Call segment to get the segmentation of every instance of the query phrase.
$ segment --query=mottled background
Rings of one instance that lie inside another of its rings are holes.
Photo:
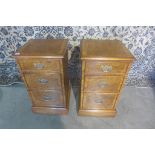
[[[68,48],[73,51],[74,47],[79,45],[80,40],[84,38],[95,39],[117,39],[121,40],[137,59],[134,63],[129,73],[128,78],[126,85],[133,86],[149,87],[155,86],[155,27],[151,26],[103,26],[77,26],[73,27],[67,26],[35,26],[31,27],[27,26],[8,26],[4,27],[0,27],[0,85],[6,84],[10,84],[16,81],[20,81],[20,76],[15,60],[12,56],[16,51],[20,47],[27,42],[30,38],[42,39],[61,38],[65,38],[69,39],[69,43]],[[73,53],[70,61],[69,62],[69,73],[71,78],[77,77],[79,67],[78,63],[79,53],[78,47]],[[76,69],[76,72],[72,71]]]

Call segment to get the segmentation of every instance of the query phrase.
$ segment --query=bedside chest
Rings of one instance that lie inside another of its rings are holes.
[[[21,74],[27,88],[29,94],[32,100],[32,111],[37,113],[50,114],[67,114],[69,105],[69,81],[67,75],[67,63],[68,59],[67,50],[67,45],[68,41],[67,40],[37,39],[36,39],[28,41],[24,46],[19,49],[19,53],[16,53],[15,57],[18,65],[20,69]]]
[[[81,51],[82,71],[82,75],[80,92],[79,115],[102,116],[115,116],[116,112],[116,108],[118,97],[120,96],[120,92],[124,84],[126,77],[127,79],[128,72],[132,63],[134,59],[133,55],[129,52],[129,51],[120,41],[116,40],[82,40],[81,43]]]

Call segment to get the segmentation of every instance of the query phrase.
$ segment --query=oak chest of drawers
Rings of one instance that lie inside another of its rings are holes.
[[[67,50],[67,45],[68,41],[66,40],[38,39],[32,39],[22,47],[21,47],[16,55],[15,55],[17,63],[20,69],[21,74],[27,88],[29,94],[32,100],[32,111],[37,113],[50,114],[67,114],[69,105],[69,83],[67,75],[67,63],[68,59]]]
[[[116,107],[118,98],[121,90],[127,77],[130,67],[134,59],[133,55],[129,52],[129,51],[120,41],[116,40],[82,40],[81,43],[81,56],[82,70],[81,85],[80,92],[79,115],[102,116],[115,116],[116,112]]]

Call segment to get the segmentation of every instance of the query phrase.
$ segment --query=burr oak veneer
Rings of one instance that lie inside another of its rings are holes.
[[[68,59],[67,50],[67,40],[37,39],[36,39],[28,41],[24,46],[19,49],[18,53],[15,55],[18,66],[19,66],[22,77],[27,87],[28,92],[31,97],[32,101],[32,111],[37,113],[52,114],[67,114],[69,105],[69,83],[67,75],[67,63]]]
[[[133,55],[132,55],[126,47],[120,41],[116,40],[82,40],[81,43],[81,51],[82,71],[82,75],[80,92],[79,115],[102,116],[115,116],[116,112],[116,108],[118,97],[120,96],[120,92],[124,84],[126,77],[127,79],[128,72],[132,63],[134,59]]]

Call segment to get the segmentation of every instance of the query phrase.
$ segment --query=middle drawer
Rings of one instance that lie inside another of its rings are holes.
[[[61,76],[60,74],[52,73],[27,73],[23,75],[25,79],[28,86],[28,89],[33,90],[33,89],[44,90],[52,89],[56,90],[60,90],[62,85],[61,84]]]
[[[85,76],[84,88],[84,92],[92,92],[97,91],[95,92],[111,93],[118,93],[120,90],[123,80],[123,76]]]

